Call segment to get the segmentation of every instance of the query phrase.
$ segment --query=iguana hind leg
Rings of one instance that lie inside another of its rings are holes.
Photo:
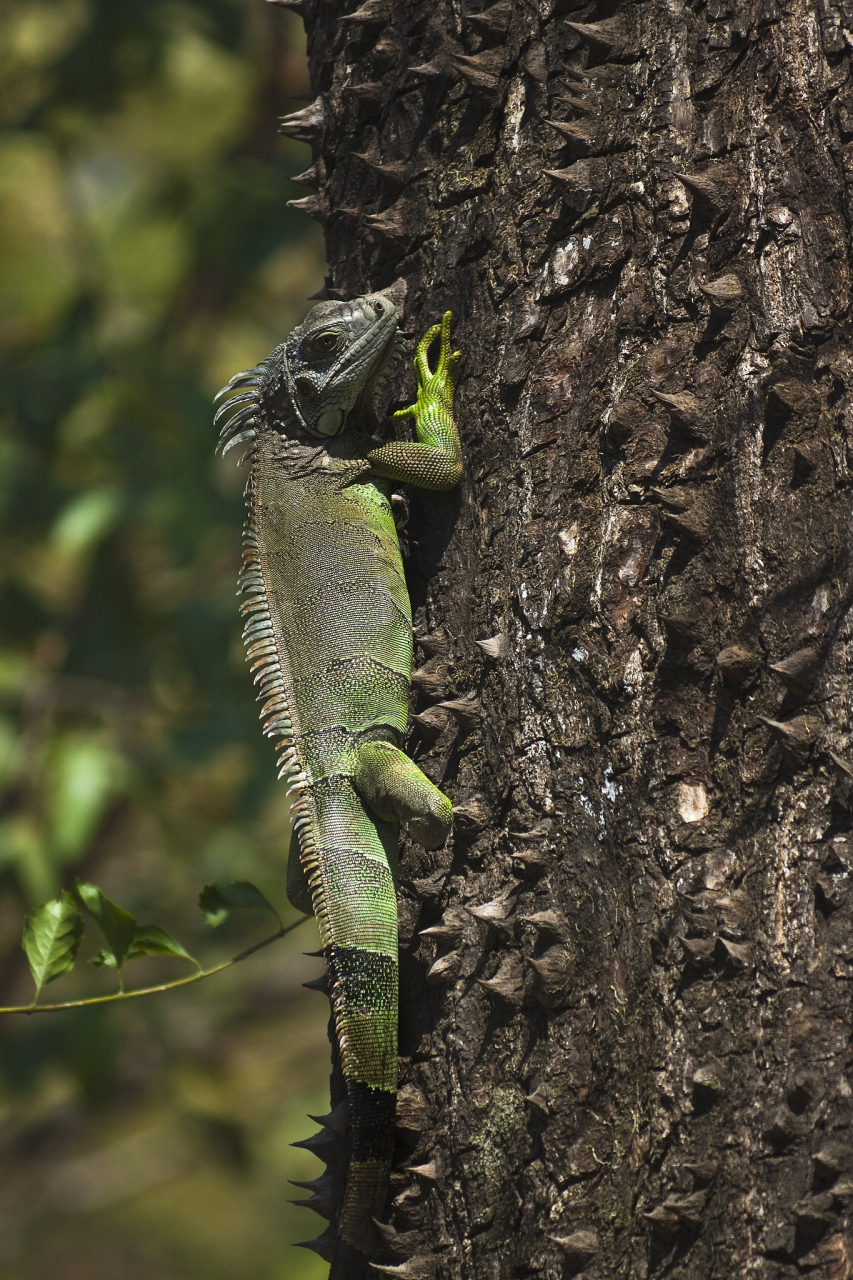
[[[360,796],[373,810],[381,820],[407,823],[412,839],[427,849],[435,849],[443,844],[450,832],[453,820],[451,802],[426,776],[410,758],[389,742],[364,742],[359,751],[353,782]]]

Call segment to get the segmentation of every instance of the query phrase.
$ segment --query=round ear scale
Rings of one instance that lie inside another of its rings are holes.
[[[337,434],[343,423],[344,415],[340,409],[331,409],[323,413],[317,421],[316,425],[318,430],[324,434],[329,436]]]

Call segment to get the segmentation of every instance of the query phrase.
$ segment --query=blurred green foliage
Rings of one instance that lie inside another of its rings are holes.
[[[26,1003],[32,991],[20,943],[24,914],[81,878],[95,881],[144,921],[164,925],[206,964],[263,935],[255,912],[210,931],[195,903],[205,881],[251,879],[290,920],[283,888],[287,807],[259,730],[252,688],[241,651],[235,593],[243,480],[232,459],[214,459],[211,395],[235,372],[266,354],[302,316],[324,273],[320,234],[285,202],[300,193],[287,178],[307,165],[307,149],[277,137],[276,120],[307,87],[301,23],[256,0],[0,0],[0,979],[2,1004]],[[304,1109],[325,1109],[328,1052],[324,1007],[298,985],[318,967],[300,954],[313,945],[311,924],[200,987],[111,1009],[3,1021],[0,1033],[0,1276],[7,1280],[178,1280],[310,1280],[325,1273],[321,1262],[287,1243],[316,1233],[314,1216],[288,1207],[287,1177],[313,1177],[317,1163],[286,1144],[310,1131]],[[116,972],[83,965],[50,988],[58,1000],[112,987]],[[174,976],[174,960],[135,960],[139,982]]]

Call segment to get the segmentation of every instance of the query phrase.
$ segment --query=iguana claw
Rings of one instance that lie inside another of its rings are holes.
[[[448,410],[452,404],[457,369],[461,352],[450,353],[450,326],[453,314],[449,310],[444,313],[441,323],[430,328],[418,344],[414,361],[414,366],[418,379],[417,403],[396,412],[394,416],[398,418],[423,415],[434,404],[439,404]],[[430,369],[428,355],[429,348],[439,334],[441,338],[439,354],[435,374]]]

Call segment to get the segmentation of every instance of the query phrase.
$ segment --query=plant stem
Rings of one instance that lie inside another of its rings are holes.
[[[141,996],[157,993],[192,984],[222,971],[240,962],[284,936],[312,917],[306,914],[288,926],[283,926],[274,934],[251,946],[234,957],[206,970],[199,970],[190,976],[146,988],[52,1004],[4,1007],[0,1007],[0,1014],[20,1013],[27,1014],[53,1012],[121,1001]]]

